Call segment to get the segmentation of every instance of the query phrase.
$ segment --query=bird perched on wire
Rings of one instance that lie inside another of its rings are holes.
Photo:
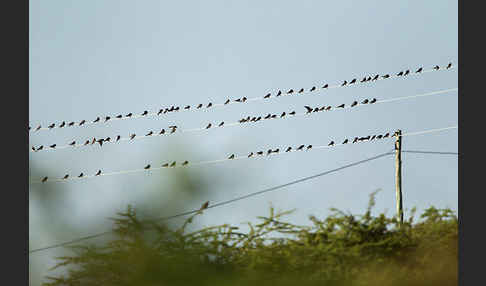
[[[299,150],[304,150],[302,149],[306,146],[304,145],[305,144],[301,145],[296,149]]]
[[[290,152],[292,149],[292,147],[288,147],[285,152]]]
[[[354,143],[358,142],[359,138],[357,137],[355,137],[352,143]]]
[[[336,107],[337,108],[344,108],[345,106],[345,104],[342,104]]]
[[[184,107],[185,110],[189,110],[191,106],[189,105],[188,105]]]
[[[320,111],[324,111],[326,107],[325,105],[321,107],[317,110]]]
[[[69,127],[74,126],[75,122],[73,121],[68,124]]]
[[[376,135],[373,135],[370,139],[370,141],[375,139],[376,137]]]
[[[280,89],[276,95],[277,97],[280,96],[281,96],[282,92]]]
[[[386,79],[390,77],[390,75],[388,74],[385,75],[381,77],[385,79]]]
[[[95,174],[95,176],[99,176],[100,175],[102,171],[101,170],[97,170],[99,171]]]
[[[69,174],[66,174],[63,178],[63,179],[67,179],[69,176]]]
[[[110,116],[106,116],[105,118],[105,122],[106,122],[112,118]]]
[[[396,75],[398,76],[402,76],[403,75],[403,71],[401,71]]]
[[[255,122],[257,118],[256,116],[254,117],[252,117],[250,121],[251,122]]]
[[[451,68],[452,67],[452,63],[449,63],[446,68],[447,69]]]
[[[225,105],[229,104],[230,103],[230,99],[227,99],[224,104]]]
[[[60,128],[64,127],[66,123],[65,122],[64,120],[59,126],[59,128]]]
[[[146,116],[148,113],[148,111],[146,110],[140,115],[142,116]]]
[[[96,139],[95,136],[91,142],[91,146],[92,145],[96,143]]]
[[[158,115],[162,114],[164,111],[164,109],[159,109],[158,113],[156,114]]]
[[[171,127],[171,133],[170,131],[171,134],[175,132],[177,128],[177,126],[169,126],[170,129]]]
[[[268,93],[262,98],[266,99],[270,97],[271,95],[271,93]]]
[[[286,115],[286,112],[283,112],[280,117],[282,118],[283,117]]]
[[[209,129],[212,125],[210,122],[206,127],[206,129]]]
[[[365,76],[360,82],[362,83],[367,81]]]
[[[47,127],[49,128],[50,129],[51,129],[55,127],[55,123],[53,123]]]
[[[246,96],[245,98],[244,96],[242,99],[242,102],[246,102],[247,100]]]
[[[328,111],[332,108],[331,106],[327,106],[325,110]]]
[[[36,151],[39,151],[43,149],[43,145],[42,145],[38,147]]]
[[[121,138],[121,136],[119,135],[117,135],[116,140],[116,142],[120,140]]]
[[[87,121],[83,120],[79,123],[79,126],[81,126]]]
[[[133,113],[129,113],[125,116],[128,117],[132,117]]]
[[[135,133],[130,135],[130,140],[134,139],[136,135]]]
[[[233,159],[236,157],[234,156],[236,155],[232,154],[227,158],[229,159]]]
[[[345,86],[347,83],[346,79],[341,85],[341,86]]]
[[[150,131],[150,132],[145,135],[145,136],[149,136],[153,135],[153,131]]]
[[[273,151],[270,149],[267,151],[267,155],[270,155]]]
[[[199,104],[196,108],[198,109],[202,107],[203,105],[204,104]]]
[[[183,162],[182,165],[183,166],[189,165],[188,164],[189,162],[187,160]]]
[[[297,112],[293,111],[288,114],[290,115],[295,115],[296,113]]]
[[[378,74],[372,79],[373,81],[378,80],[379,76],[379,74]]]
[[[180,107],[178,106],[176,107],[175,107],[174,111],[179,111],[180,109]]]
[[[348,143],[348,139],[345,139],[342,144],[347,144]]]
[[[117,119],[121,119],[123,116],[124,115],[120,114],[116,116]]]
[[[313,110],[314,109],[309,106],[303,106],[306,108],[307,112],[305,113],[311,113]]]
[[[260,116],[256,118],[255,122],[259,121],[263,118]]]
[[[268,115],[263,118],[265,119],[269,119],[272,115],[269,113]]]
[[[54,145],[50,145],[50,148],[55,148],[56,146],[56,144],[52,144]]]
[[[236,102],[242,102],[242,100],[243,99],[239,98],[234,101]]]
[[[376,138],[377,139],[382,139],[383,137],[383,135],[379,134],[381,135],[377,135]]]
[[[287,92],[287,94],[291,94],[295,91],[292,89],[291,89]]]
[[[161,166],[164,167],[168,167],[170,165],[167,163],[165,163]]]
[[[361,104],[366,104],[370,102],[368,101],[370,100],[366,99],[362,101]]]
[[[48,179],[47,175],[46,177],[45,177],[41,180],[42,182],[43,183],[47,181]]]
[[[198,214],[202,214],[202,211],[208,208],[209,205],[209,201],[205,201],[207,202],[203,203],[198,211]]]
[[[377,100],[378,99],[374,98],[368,103],[372,104],[376,102]]]
[[[254,153],[252,151],[248,156],[248,158],[252,157]]]
[[[162,129],[159,133],[159,135],[164,134],[165,134],[165,129]]]
[[[100,117],[98,117],[92,122],[95,123],[100,121]]]
[[[300,93],[304,92],[304,88],[302,88],[297,92]]]
[[[277,116],[278,115],[274,114],[270,117],[273,119],[277,117]]]
[[[90,140],[86,140],[86,143],[85,141],[84,145],[88,145],[90,142]]]
[[[352,102],[351,107],[353,107],[357,105],[359,103],[357,101],[353,101],[353,104]]]
[[[437,64],[434,68],[434,70],[439,70],[440,68]]]
[[[306,150],[310,150],[312,147],[312,145],[308,145],[306,149]]]
[[[36,151],[35,147],[33,146],[30,148],[34,151]]]
[[[355,81],[358,79],[355,78],[352,80],[351,81],[349,84],[353,84],[357,82]]]
[[[258,150],[257,155],[263,155],[263,151],[259,151]]]
[[[415,72],[418,73],[422,72],[423,68],[421,67]]]
[[[207,108],[208,108],[212,106],[212,103],[210,101],[206,107]]]
[[[333,146],[335,144],[334,141],[332,141],[327,145],[329,146]]]
[[[79,173],[81,174],[77,176],[80,178],[84,176],[84,174],[82,173]]]
[[[150,169],[151,165],[149,164],[145,166],[144,169],[147,169],[145,170]]]
[[[316,90],[316,86],[314,86],[308,91],[311,92]]]
[[[405,77],[407,75],[411,72],[407,69],[404,74]]]
[[[239,120],[239,123],[243,123],[247,121],[245,120],[247,119],[243,118]]]
[[[276,149],[271,152],[275,153],[279,153],[279,148]]]
[[[224,125],[224,121],[222,121],[218,126],[218,127],[222,127]]]
[[[101,147],[104,141],[103,137],[102,139],[98,139],[97,141],[100,145]]]
[[[325,88],[328,88],[328,84],[324,84],[326,85],[322,86],[323,90]]]
[[[385,138],[389,137],[389,133],[385,133],[387,134],[383,135],[383,138]]]
[[[76,141],[73,141],[68,145],[73,146],[76,144]]]
[[[176,165],[176,161],[174,161],[168,166],[171,167],[175,167]]]
[[[314,108],[313,112],[318,112],[319,111],[319,107],[315,107],[317,108]]]

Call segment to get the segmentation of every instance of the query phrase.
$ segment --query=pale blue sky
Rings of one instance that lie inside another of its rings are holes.
[[[30,43],[29,122],[33,124],[97,118],[103,115],[154,110],[165,105],[223,102],[227,98],[256,97],[278,89],[309,87],[326,82],[333,84],[366,74],[398,72],[403,69],[458,63],[457,1],[158,1],[30,0]],[[273,147],[302,144],[324,145],[331,140],[401,129],[410,132],[457,125],[457,92],[448,95],[428,97],[291,120],[266,122],[250,128],[237,127],[112,145],[101,148],[82,148],[30,154],[30,163],[48,175],[57,176],[67,171],[93,173],[100,168],[107,171],[139,168],[150,162],[187,159],[191,161],[218,159],[233,153],[241,153]],[[331,206],[358,214],[364,210],[370,193],[379,188],[383,189],[377,196],[376,211],[388,210],[391,215],[395,209],[394,159],[390,156],[317,179],[288,187],[286,191],[266,194],[209,211],[198,220],[203,225],[226,223],[237,224],[267,213],[270,202],[279,209],[297,209],[288,219],[296,223],[305,223],[309,214],[325,217]],[[244,115],[292,110],[303,111],[303,105],[314,105],[348,103],[355,99],[373,98],[386,99],[458,87],[457,70],[345,88],[334,89],[315,97],[287,98],[259,104],[235,105],[209,112],[182,113],[160,118],[121,121],[106,125],[43,132],[30,137],[30,145],[48,144],[116,134],[141,133],[175,123],[185,128],[193,128],[221,120],[232,122]],[[110,225],[106,218],[130,203],[136,205],[152,194],[166,192],[159,184],[171,184],[171,172],[155,171],[150,174],[111,176],[60,184],[51,193],[70,193],[55,204],[64,212],[62,217],[41,218],[42,204],[35,203],[32,193],[44,190],[31,185],[30,220],[30,248],[42,247],[61,238],[44,231],[44,225],[77,225],[79,233],[62,235],[63,239],[104,231]],[[266,160],[244,160],[207,166],[198,170],[206,175],[211,192],[206,195],[208,200],[216,202],[318,173],[385,152],[393,147],[392,141],[274,157]],[[457,156],[403,154],[403,187],[405,208],[417,206],[419,211],[428,206],[457,208]],[[427,135],[404,137],[403,149],[457,151],[457,130]],[[56,250],[31,257],[33,263],[60,253]],[[181,202],[173,211],[198,208],[198,200],[188,205]],[[156,209],[161,202],[151,201],[148,206]],[[53,261],[49,260],[38,271],[43,272]]]

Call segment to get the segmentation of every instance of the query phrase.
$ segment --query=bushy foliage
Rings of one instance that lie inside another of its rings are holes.
[[[152,221],[142,221],[137,218],[136,211],[130,207],[114,219],[116,239],[101,247],[92,245],[71,247],[77,255],[59,258],[60,262],[56,267],[69,267],[68,275],[59,277],[49,277],[50,281],[46,286],[79,285],[254,285],[323,285],[457,285],[458,233],[458,219],[451,210],[431,207],[424,211],[419,222],[413,223],[414,213],[401,227],[395,218],[390,218],[382,214],[375,216],[370,215],[375,200],[372,194],[368,208],[364,215],[357,216],[333,209],[331,215],[323,220],[310,216],[311,226],[301,226],[282,221],[282,217],[290,212],[276,212],[271,208],[268,217],[258,217],[259,224],[248,223],[249,231],[241,232],[238,227],[227,225],[214,226],[190,233],[186,233],[186,226],[193,221],[193,215],[179,228],[174,230]]]

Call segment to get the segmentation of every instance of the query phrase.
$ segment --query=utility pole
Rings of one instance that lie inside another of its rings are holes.
[[[400,227],[403,223],[403,208],[402,203],[401,176],[401,145],[402,141],[401,130],[397,130],[394,135],[396,137],[395,146],[396,169],[396,200],[397,216],[399,220]]]

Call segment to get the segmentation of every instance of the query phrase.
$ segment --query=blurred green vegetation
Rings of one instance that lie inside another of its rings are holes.
[[[229,225],[220,225],[201,229],[194,232],[187,232],[186,228],[200,213],[190,216],[183,225],[174,228],[155,221],[138,219],[136,210],[130,206],[113,220],[116,239],[102,245],[78,245],[70,247],[75,255],[59,257],[56,268],[67,269],[66,274],[48,278],[47,286],[71,285],[267,285],[271,283],[275,285],[382,285],[458,285],[457,263],[458,259],[458,218],[450,209],[438,209],[431,207],[424,211],[418,221],[414,222],[415,210],[401,228],[396,219],[382,214],[375,216],[371,213],[374,203],[374,192],[364,215],[354,215],[332,208],[332,214],[323,220],[310,216],[310,226],[293,225],[281,219],[291,212],[276,212],[272,207],[267,217],[258,217],[258,224],[248,223],[248,231]]]

